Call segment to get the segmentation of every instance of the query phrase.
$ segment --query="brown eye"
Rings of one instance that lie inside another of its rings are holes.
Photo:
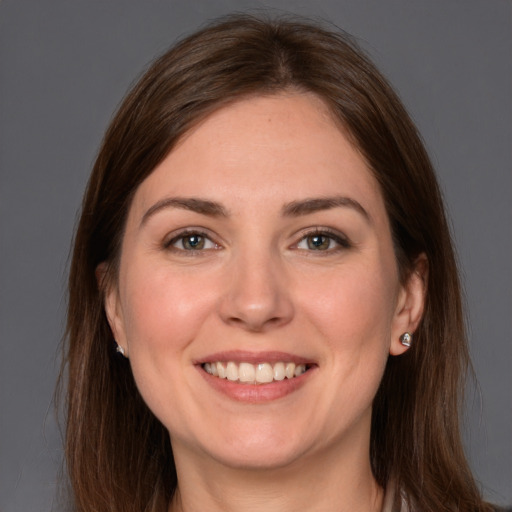
[[[191,235],[187,235],[181,239],[181,244],[185,250],[200,250],[204,248],[205,244],[205,238],[200,235],[195,234]]]
[[[330,237],[320,234],[312,235],[306,237],[307,243],[308,248],[312,250],[325,250],[329,249],[335,243]]]
[[[189,233],[183,233],[175,237],[166,244],[166,247],[172,249],[179,251],[186,251],[190,252],[195,251],[200,251],[219,248],[216,244],[205,235],[201,233],[191,232]]]
[[[338,250],[346,249],[351,247],[351,245],[347,238],[340,234],[336,233],[332,233],[329,231],[316,231],[305,235],[296,246],[297,249],[308,251],[323,252],[334,252]]]

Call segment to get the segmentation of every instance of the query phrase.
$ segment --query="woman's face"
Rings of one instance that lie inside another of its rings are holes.
[[[138,388],[149,407],[168,429],[176,458],[186,454],[235,467],[277,467],[333,449],[368,451],[371,408],[389,353],[398,354],[406,349],[398,341],[400,334],[415,327],[421,307],[417,282],[401,287],[382,193],[363,158],[332,120],[320,99],[308,94],[283,94],[242,100],[217,111],[191,131],[139,187],[131,205],[123,240],[118,283],[107,294],[107,314],[118,343],[126,349]]]

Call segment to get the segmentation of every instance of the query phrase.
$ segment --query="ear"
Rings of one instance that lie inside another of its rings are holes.
[[[415,261],[413,270],[410,273],[406,282],[400,287],[391,334],[390,355],[399,355],[405,352],[409,347],[403,345],[400,341],[400,336],[406,332],[413,334],[417,328],[421,320],[424,309],[428,278],[428,261],[426,255],[422,253]]]
[[[113,280],[108,277],[108,264],[102,261],[96,268],[95,273],[99,289],[103,296],[104,307],[108,322],[114,338],[118,345],[122,350],[123,355],[128,356],[123,317],[119,297],[118,289]]]

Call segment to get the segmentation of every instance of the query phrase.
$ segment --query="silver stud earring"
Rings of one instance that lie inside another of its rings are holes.
[[[409,332],[405,332],[399,338],[402,345],[406,347],[410,347],[412,342],[412,336]]]
[[[122,356],[126,357],[125,354],[124,348],[118,344],[116,347],[116,352],[121,354]]]

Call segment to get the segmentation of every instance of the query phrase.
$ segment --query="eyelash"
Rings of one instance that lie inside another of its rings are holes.
[[[353,244],[343,235],[330,229],[317,227],[312,230],[303,233],[299,241],[291,247],[295,249],[308,252],[323,253],[331,253],[351,248]],[[198,254],[221,248],[217,243],[213,241],[209,235],[203,231],[194,229],[187,229],[177,234],[163,244],[165,249],[178,252],[181,254]],[[311,248],[308,243],[308,248],[299,248],[300,244],[313,237],[321,237],[326,238],[329,242],[332,241],[337,245],[334,247],[328,247],[325,249]],[[188,236],[190,238],[194,236],[200,237],[203,243],[212,243],[213,247],[194,249],[194,248],[189,249],[174,247],[181,240],[182,245]]]
[[[214,250],[220,248],[218,244],[214,242],[208,234],[199,230],[193,229],[187,229],[174,236],[169,240],[164,242],[164,248],[168,250],[175,251],[180,253],[197,254],[210,250]],[[188,249],[175,247],[174,245],[181,240],[183,245],[183,243],[187,238],[191,238],[193,236],[200,237],[204,242],[208,241],[215,246],[214,247],[203,249],[205,248],[195,249]]]
[[[294,245],[295,248],[309,252],[326,253],[331,253],[336,252],[353,247],[347,237],[335,231],[325,228],[318,227],[310,231],[303,233],[301,238],[298,243]],[[316,237],[324,237],[333,242],[337,245],[334,247],[330,247],[324,250],[320,249],[300,249],[299,246],[302,242],[307,241],[307,238]]]

